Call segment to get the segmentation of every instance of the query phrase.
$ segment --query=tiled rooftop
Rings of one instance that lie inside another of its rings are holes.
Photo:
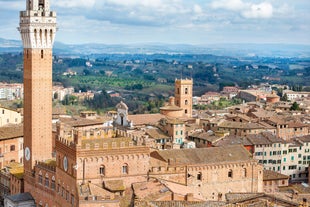
[[[0,127],[0,140],[10,139],[14,138],[23,137],[23,124],[19,124],[17,125],[9,125],[2,127]]]
[[[238,145],[232,145],[228,146],[208,148],[184,149],[180,149],[161,151],[152,152],[151,155],[153,157],[159,158],[167,162],[172,161],[171,165],[175,164],[176,165],[182,165],[203,164],[207,164],[225,162],[247,161],[252,160],[250,153],[242,146]]]
[[[268,170],[264,170],[263,175],[263,179],[264,181],[273,180],[277,180],[288,179],[289,177],[289,176],[281,174],[282,173],[278,173],[274,171]]]

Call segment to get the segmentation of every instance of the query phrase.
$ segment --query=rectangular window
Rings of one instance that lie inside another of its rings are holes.
[[[74,195],[72,193],[71,195],[71,205],[74,205],[75,201]]]
[[[38,181],[41,185],[43,183],[43,179],[42,175],[39,175]]]
[[[293,170],[298,168],[297,167],[296,165],[291,165],[290,167],[289,165],[289,170]]]
[[[47,176],[45,179],[45,186],[48,187],[49,187],[49,178]]]
[[[55,190],[55,180],[52,180],[51,183],[51,189],[54,190]]]
[[[129,166],[125,165],[123,166],[122,167],[122,173],[124,174],[128,174],[128,167]]]

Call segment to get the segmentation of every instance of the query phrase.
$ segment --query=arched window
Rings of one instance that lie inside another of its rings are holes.
[[[185,88],[185,94],[188,94],[188,88]]]
[[[99,171],[100,175],[105,176],[105,166],[103,165],[101,165],[99,169]]]
[[[43,43],[42,39],[43,41],[43,33],[41,28],[39,32],[40,36],[40,41],[41,45]]]
[[[44,52],[45,51],[41,50],[41,57],[43,60],[44,56]]]
[[[47,173],[45,176],[45,186],[48,187],[49,187],[49,177]]]
[[[51,189],[54,190],[55,190],[56,185],[55,184],[55,177],[53,175],[51,183]]]
[[[128,174],[128,164],[124,164],[122,167],[122,173],[124,174]]]
[[[43,183],[43,179],[42,172],[40,170],[38,178],[38,181],[41,185]]]
[[[189,113],[188,112],[187,108],[186,110],[185,108],[185,114]]]
[[[188,100],[185,100],[185,105],[188,105]]]
[[[54,41],[53,40],[53,30],[51,28],[50,33],[50,42]]]
[[[228,172],[228,177],[232,178],[233,176],[233,171],[230,169]]]

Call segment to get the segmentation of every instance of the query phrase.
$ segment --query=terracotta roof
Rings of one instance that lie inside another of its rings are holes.
[[[276,115],[276,113],[272,111],[268,111],[261,109],[256,109],[256,111],[251,112],[252,114],[259,118],[261,118],[272,117]]]
[[[204,140],[206,140],[212,142],[216,141],[222,138],[220,136],[216,136],[212,131],[212,133],[206,132],[196,132],[191,135],[190,136],[190,137],[197,138]]]
[[[227,128],[231,128],[235,129],[233,128],[242,129],[260,129],[269,128],[266,126],[264,126],[258,123],[254,123],[248,122],[247,123],[243,122],[235,122],[229,121],[225,121],[221,123],[220,122],[218,126],[220,127]]]
[[[89,119],[78,117],[74,117],[68,118],[60,117],[59,120],[63,123],[72,127],[78,127],[94,125],[98,125],[103,124],[103,122],[106,120],[102,119]]]
[[[7,125],[4,127],[0,127],[0,140],[11,139],[16,138],[23,137],[23,124],[14,125],[16,124],[12,125]]]
[[[172,193],[167,187],[158,181],[156,180],[151,180],[147,182],[143,182],[133,183],[132,186],[135,195],[135,199],[141,199],[145,201],[153,201],[159,199],[164,196],[169,195],[173,194]]]
[[[286,124],[286,122],[284,118],[284,117],[277,116],[273,116],[271,117],[267,120],[276,124]]]
[[[171,160],[174,162],[169,164],[183,165],[202,164],[207,164],[223,162],[247,161],[252,159],[250,154],[243,146],[239,145],[231,145],[229,146],[219,147],[207,148],[185,149],[180,149],[161,151],[156,151],[151,153],[152,157],[161,159],[167,162]]]
[[[130,115],[128,116],[128,120],[132,121],[132,122],[134,126],[139,125],[145,125],[149,124],[150,125],[154,125],[158,123],[160,119],[165,118],[165,116],[161,114],[138,114],[136,115]]]
[[[298,122],[290,122],[289,124],[288,122],[288,127],[291,128],[307,127],[309,126],[309,125]]]
[[[220,146],[237,145],[245,145],[243,146],[249,145],[247,146],[252,145],[254,145],[245,137],[237,136],[233,135],[229,135],[215,143],[215,146]]]
[[[303,142],[310,142],[310,135],[305,135],[307,136],[298,137],[297,139]]]
[[[284,140],[275,137],[275,135],[272,139],[271,137],[274,135],[271,135],[271,133],[268,135],[267,136],[262,133],[258,134],[247,135],[247,139],[254,145],[263,145],[275,143],[282,143],[283,141]]]
[[[278,173],[274,171],[268,170],[264,170],[263,173],[263,181],[273,180],[277,180],[288,179],[289,177],[289,176],[279,173]]]
[[[270,201],[268,202],[273,203],[275,200],[281,206],[288,206],[290,207],[297,206],[295,207],[299,206],[298,203],[292,202],[291,200],[285,199],[282,198],[277,196],[265,194],[266,193],[227,193],[225,196],[228,203],[233,204],[245,204],[247,207],[248,205],[247,204],[250,204],[254,206],[261,206],[263,200]]]
[[[147,129],[146,132],[151,138],[157,139],[170,138],[170,137],[161,130],[157,128],[153,128],[151,129]]]
[[[168,106],[161,107],[160,110],[164,110],[175,111],[182,111],[183,109],[175,105],[166,105]]]
[[[151,201],[152,206],[157,207],[215,207],[226,206],[225,202],[221,202],[205,201]]]
[[[123,180],[107,180],[109,181],[104,181],[104,188],[105,188],[110,191],[112,192],[119,191],[123,191],[125,190],[125,186],[124,185]]]
[[[239,118],[243,119],[247,121],[251,121],[251,117],[248,116],[244,114],[228,114],[224,116],[227,116],[225,117],[232,118]]]
[[[239,144],[246,145],[266,145],[276,143],[285,143],[287,142],[282,139],[278,138],[270,132],[262,132],[258,134],[250,134],[243,136],[230,135],[225,137],[225,138],[215,143],[215,146],[222,146],[231,145],[235,144],[235,145]]]

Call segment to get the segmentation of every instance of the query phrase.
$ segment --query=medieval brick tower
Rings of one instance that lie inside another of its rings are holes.
[[[36,161],[41,161],[49,159],[52,157],[52,85],[52,49],[56,31],[56,13],[50,10],[49,0],[26,0],[26,11],[20,11],[20,25],[19,29],[23,43],[24,51],[24,151],[25,187],[25,191],[31,191],[30,186],[34,179],[32,173]]]
[[[175,105],[183,109],[186,116],[190,118],[192,117],[192,96],[193,84],[193,80],[191,79],[176,79],[175,82]]]

